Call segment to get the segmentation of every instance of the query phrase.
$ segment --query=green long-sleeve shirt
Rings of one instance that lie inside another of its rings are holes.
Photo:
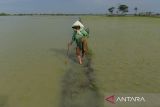
[[[75,41],[78,47],[81,49],[82,47],[81,39],[85,37],[88,37],[89,36],[87,32],[83,29],[78,30],[80,31],[75,31],[73,32],[72,41],[73,43]]]
[[[73,33],[72,40],[73,42],[79,40],[84,37],[88,37],[88,33],[83,29],[78,30],[80,31],[74,31]]]

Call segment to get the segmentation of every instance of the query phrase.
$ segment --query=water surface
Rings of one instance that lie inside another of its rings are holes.
[[[85,107],[92,102],[92,107],[100,107],[105,93],[124,92],[132,93],[136,92],[151,93],[159,93],[160,87],[159,75],[160,65],[160,57],[159,59],[160,51],[160,35],[160,18],[130,17],[112,17],[88,16],[82,17],[83,23],[90,28],[90,33],[89,46],[92,51],[93,55],[88,67],[77,65],[75,57],[74,46],[71,48],[69,61],[67,65],[63,62],[66,60],[66,44],[71,38],[72,33],[71,24],[78,18],[74,16],[23,16],[19,17],[15,16],[9,16],[5,17],[0,17],[0,106],[5,107],[67,107],[76,105],[78,107]],[[83,102],[88,101],[88,104]]]

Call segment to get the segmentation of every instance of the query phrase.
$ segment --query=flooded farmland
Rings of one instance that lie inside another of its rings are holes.
[[[82,16],[81,18],[85,26],[89,27],[90,31],[89,44],[92,54],[85,57],[83,66],[78,64],[75,54],[75,44],[70,51],[67,64],[65,64],[67,49],[67,42],[71,39],[72,33],[71,25],[79,18],[76,16],[5,16],[0,18],[0,107],[90,107],[103,107],[105,93],[160,93],[160,83],[159,79],[160,71],[160,49],[159,51],[160,45],[160,18],[134,17],[114,17],[92,16]]]

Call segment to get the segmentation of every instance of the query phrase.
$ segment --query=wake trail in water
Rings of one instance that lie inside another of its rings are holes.
[[[101,96],[99,93],[98,88],[96,84],[96,78],[95,80],[94,70],[91,64],[92,62],[92,57],[88,55],[86,57],[84,60],[84,64],[82,65],[80,65],[76,63],[74,58],[73,55],[70,55],[69,59],[73,61],[70,62],[70,68],[65,71],[66,72],[62,80],[62,87],[61,98],[60,107],[102,107],[101,103],[102,101]]]

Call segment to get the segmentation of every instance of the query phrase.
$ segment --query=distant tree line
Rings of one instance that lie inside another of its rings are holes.
[[[120,5],[116,8],[117,7],[112,7],[108,8],[108,10],[111,16],[112,15],[116,15],[114,14],[119,15],[124,15],[128,12],[128,8],[129,8],[127,5],[123,4],[121,5]]]
[[[109,14],[106,15],[113,16],[121,16],[130,15],[128,14],[127,14],[129,11],[129,7],[125,4],[121,4],[117,7],[112,7],[108,8],[108,10]],[[160,13],[146,12],[139,12],[138,14],[138,7],[135,7],[134,10],[134,14],[130,14],[131,15],[140,16],[160,16]]]
[[[90,13],[86,14],[73,14],[59,13],[22,13],[12,14],[4,13],[0,13],[0,16],[73,16],[86,15],[103,15],[101,14],[94,14]]]
[[[132,15],[137,16],[156,16],[160,17],[160,13],[146,12],[139,12],[138,14],[138,7],[136,7],[132,10],[135,12],[131,14],[131,12],[129,15],[128,11],[129,13],[129,6],[128,6],[125,4],[121,4],[116,7],[113,7],[113,6],[109,8],[108,8],[107,12],[107,16],[123,16],[130,15],[134,16]],[[54,16],[75,16],[79,15],[77,16],[84,15],[92,15],[96,16],[94,15],[100,16],[100,15],[102,16],[106,14],[95,14],[91,13],[85,14],[73,14],[57,13],[22,13],[12,14],[4,13],[0,13],[0,16],[30,16],[41,15],[45,16],[43,15]]]
[[[4,13],[0,13],[0,16],[7,16],[11,14]]]

